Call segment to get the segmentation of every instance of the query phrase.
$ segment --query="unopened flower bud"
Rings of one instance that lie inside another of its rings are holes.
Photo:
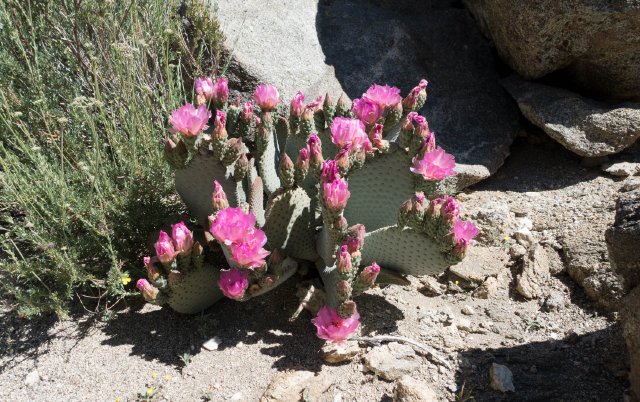
[[[139,279],[136,284],[137,287],[147,302],[153,302],[156,298],[159,290],[152,285],[145,279]]]
[[[173,225],[172,226],[172,236],[175,246],[175,251],[183,256],[190,255],[193,244],[193,234],[186,226],[183,221]]]
[[[226,123],[226,117],[227,117],[225,112],[221,110],[216,110],[216,116],[214,124],[214,129],[212,137],[213,140],[224,140],[227,138]]]
[[[229,206],[227,198],[225,193],[220,183],[216,180],[214,183],[214,189],[212,197],[212,201],[213,207],[214,212],[227,208]]]
[[[173,261],[177,253],[175,250],[173,243],[171,239],[167,233],[161,230],[157,242],[154,244],[157,257],[160,262],[165,265],[170,265]]]
[[[343,318],[347,318],[353,316],[357,311],[356,303],[352,300],[348,300],[339,305],[338,309],[338,314]]]
[[[300,117],[302,114],[304,110],[304,96],[302,92],[298,91],[292,100],[290,104],[290,115],[296,117]]]
[[[324,161],[322,154],[322,149],[321,145],[320,140],[317,134],[311,134],[308,140],[309,151],[310,155],[310,164],[314,166],[318,167],[322,165]]]
[[[369,286],[373,286],[375,282],[380,271],[380,267],[377,263],[373,262],[372,264],[368,266],[363,269],[359,276],[360,281],[365,284]]]
[[[336,107],[336,116],[344,117],[348,117],[350,114],[351,104],[350,106],[349,101],[345,93],[342,93],[337,102]]]
[[[160,276],[160,272],[153,262],[151,262],[151,257],[147,256],[143,258],[143,262],[145,266],[147,273],[148,278],[152,281],[156,281]]]
[[[350,253],[352,254],[358,252],[362,247],[364,243],[364,239],[366,234],[365,226],[361,224],[356,224],[348,229],[348,237],[345,242],[347,246]]]
[[[442,211],[442,207],[447,200],[447,196],[440,196],[435,198],[430,201],[426,211],[426,216],[433,220],[438,219],[441,215]]]
[[[279,166],[280,172],[280,176],[282,183],[285,188],[291,188],[294,184],[294,169],[295,167],[292,161],[286,153],[283,153],[281,157]]]
[[[461,209],[461,204],[456,201],[453,197],[448,197],[444,203],[442,207],[442,215],[443,219],[451,224],[457,221],[460,215]]]
[[[337,258],[337,269],[340,274],[345,274],[351,271],[352,267],[351,255],[350,254],[347,246],[343,244],[340,248]]]
[[[250,124],[253,117],[253,106],[251,102],[250,101],[246,101],[243,105],[242,107],[242,111],[240,116],[242,121],[247,124]]]
[[[214,85],[213,88],[213,95],[211,99],[213,103],[216,108],[220,109],[227,103],[229,94],[228,81],[227,77],[220,77]]]
[[[224,156],[221,162],[226,166],[230,165],[242,154],[243,143],[241,138],[231,138],[227,140],[227,148]]]
[[[182,279],[182,276],[179,270],[171,270],[168,275],[168,281],[169,285],[175,285],[179,283]]]
[[[336,287],[338,299],[343,301],[348,299],[351,297],[352,291],[352,287],[349,282],[345,280],[342,280],[337,283]]]
[[[308,146],[301,149],[298,155],[295,165],[295,180],[299,185],[305,179],[309,169],[309,158],[310,158]]]
[[[248,171],[249,167],[249,162],[247,157],[245,153],[244,152],[236,162],[234,166],[234,178],[237,182],[238,181],[242,180],[246,175]]]
[[[348,226],[348,222],[344,216],[340,215],[334,220],[333,225],[333,229],[342,232],[346,231]]]
[[[340,171],[342,175],[346,175],[349,170],[350,164],[350,146],[346,145],[344,148],[339,151],[335,158],[335,162]]]

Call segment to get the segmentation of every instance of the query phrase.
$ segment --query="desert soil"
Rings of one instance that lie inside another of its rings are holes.
[[[366,369],[361,356],[342,364],[326,364],[320,354],[322,343],[316,336],[307,311],[295,322],[288,320],[297,307],[294,279],[274,291],[247,303],[221,302],[199,316],[185,316],[151,305],[133,305],[106,321],[82,313],[62,323],[49,318],[26,323],[5,310],[0,329],[0,401],[134,401],[152,385],[156,390],[152,400],[184,401],[213,400],[257,401],[274,377],[286,370],[309,370],[325,377],[332,384],[319,398],[328,401],[392,401],[394,382],[381,379]],[[499,266],[477,267],[495,278],[499,289],[484,299],[467,282],[448,273],[431,282],[431,288],[440,286],[443,294],[437,295],[423,288],[426,278],[411,278],[411,285],[375,288],[357,300],[363,323],[362,334],[368,336],[390,334],[405,336],[435,348],[451,364],[449,368],[419,353],[420,366],[410,375],[429,384],[442,401],[466,400],[487,401],[620,401],[627,386],[627,356],[615,307],[605,310],[569,277],[561,265],[553,270],[556,274],[539,284],[542,296],[530,301],[520,295],[515,286],[520,267],[508,254],[514,240],[502,221],[487,230],[479,247],[499,261]],[[473,216],[479,210],[506,204],[510,220],[525,217],[532,221],[534,234],[559,251],[550,264],[564,264],[562,247],[555,244],[559,238],[584,239],[585,247],[603,244],[605,228],[613,221],[615,197],[624,181],[607,176],[597,167],[583,167],[579,158],[541,136],[533,136],[539,140],[519,139],[512,149],[512,154],[496,175],[462,194],[468,213]],[[502,393],[489,387],[489,370],[493,362],[507,366],[513,374],[514,393]],[[217,351],[203,350],[202,343],[214,336],[221,341]],[[27,387],[24,380],[36,370],[40,379]],[[361,343],[361,355],[366,355],[373,346]],[[550,308],[544,299],[554,294],[556,304]],[[185,367],[180,357],[189,352],[192,358]]]

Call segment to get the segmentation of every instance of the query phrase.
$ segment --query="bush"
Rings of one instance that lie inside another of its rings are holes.
[[[185,101],[193,76],[217,69],[221,51],[221,37],[213,14],[198,0],[187,1],[147,0],[132,1],[100,0],[5,0],[0,5],[0,126],[0,294],[22,314],[28,316],[52,311],[61,316],[66,314],[69,302],[76,293],[91,296],[103,310],[128,295],[130,277],[138,274],[147,236],[181,208],[173,192],[171,173],[163,159],[161,144],[168,112]],[[197,63],[202,59],[209,61],[203,66]]]

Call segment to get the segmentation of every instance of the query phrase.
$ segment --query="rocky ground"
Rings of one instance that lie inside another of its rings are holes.
[[[49,319],[27,323],[4,311],[0,331],[0,401],[140,400],[153,386],[152,400],[188,401],[195,400],[289,400],[302,394],[308,400],[333,401],[393,400],[395,390],[405,398],[412,392],[423,392],[423,400],[460,401],[515,400],[620,401],[627,386],[627,356],[616,311],[620,294],[607,262],[604,231],[613,220],[616,193],[633,185],[636,178],[619,179],[602,172],[600,166],[586,167],[581,159],[538,133],[517,140],[510,157],[496,175],[462,194],[468,213],[484,227],[481,242],[465,263],[438,277],[413,278],[410,285],[374,289],[361,297],[359,303],[363,324],[362,336],[398,335],[435,349],[435,356],[403,341],[376,346],[369,342],[348,342],[348,353],[358,353],[349,362],[327,363],[343,357],[334,353],[323,358],[321,341],[316,338],[307,311],[295,322],[288,321],[296,306],[295,279],[263,297],[244,303],[224,301],[197,317],[184,316],[153,306],[133,306],[107,319],[80,314],[74,320],[55,322]],[[616,157],[638,160],[637,148]]]

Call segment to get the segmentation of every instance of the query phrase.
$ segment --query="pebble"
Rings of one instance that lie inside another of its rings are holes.
[[[438,399],[436,394],[429,384],[423,381],[419,381],[407,375],[405,375],[399,379],[395,385],[393,393],[393,402],[437,402]]]
[[[364,358],[364,364],[368,370],[372,371],[376,375],[386,380],[392,381],[397,379],[418,369],[421,364],[421,360],[415,353],[412,347],[395,342],[392,342],[386,345],[374,347]]]
[[[461,310],[462,314],[468,315],[470,316],[475,314],[475,310],[469,305],[465,305]]]
[[[234,402],[238,401],[242,401],[244,397],[242,393],[240,392],[238,392],[234,394],[229,398],[229,401],[233,401]]]
[[[31,387],[37,384],[40,380],[40,376],[37,370],[35,369],[29,373],[26,377],[24,381],[24,385]]]
[[[353,360],[353,358],[360,354],[360,349],[357,343],[353,342],[345,342],[344,345],[339,345],[331,343],[326,343],[322,348],[321,354],[324,361],[333,364],[340,363]]]
[[[509,368],[503,365],[493,363],[490,369],[490,385],[492,389],[503,392],[503,393],[510,392],[515,392],[515,388],[513,382],[513,375]]]
[[[602,168],[605,172],[611,175],[618,177],[623,177],[632,176],[640,172],[640,163],[624,162],[621,162],[608,165],[603,165]]]
[[[202,344],[203,348],[209,351],[213,351],[218,350],[221,340],[217,337],[213,337]]]

